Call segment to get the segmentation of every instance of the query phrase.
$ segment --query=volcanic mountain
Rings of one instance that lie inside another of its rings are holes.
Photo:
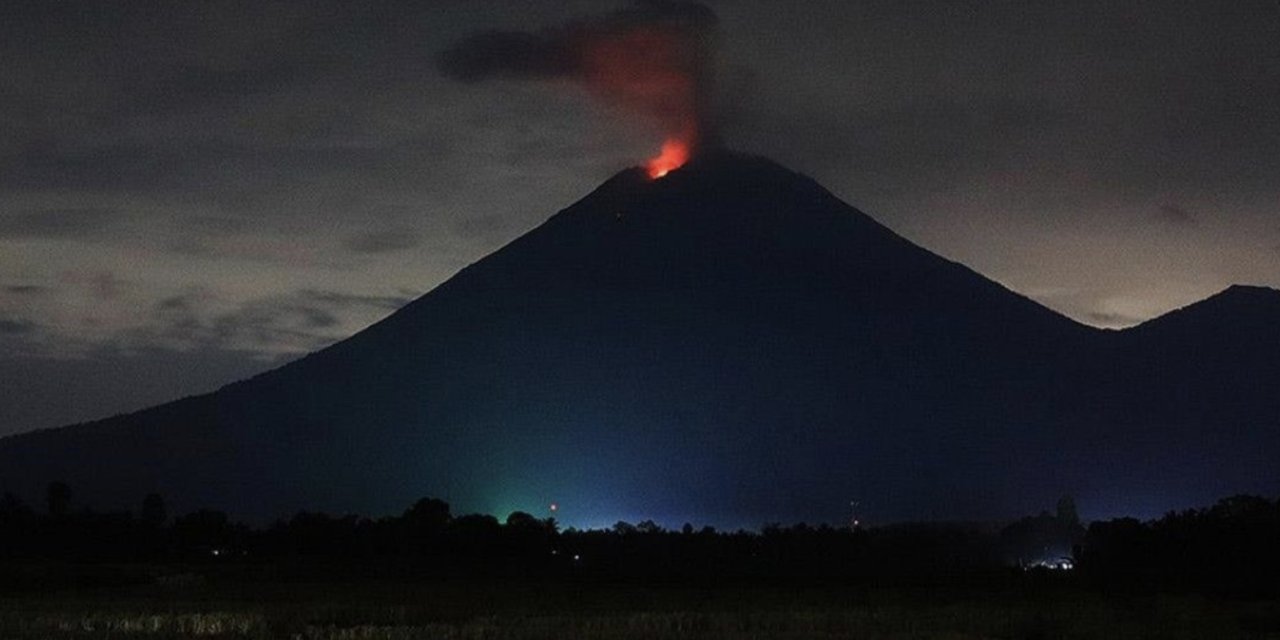
[[[1280,491],[1280,291],[1241,287],[1126,331],[1103,331],[1076,323],[903,239],[809,180],[764,159],[711,150],[657,181],[638,168],[620,172],[579,202],[363,332],[291,364],[211,393],[107,420],[0,439],[0,487],[33,497],[50,480],[63,480],[95,506],[134,506],[148,492],[160,492],[180,508],[209,507],[260,520],[304,509],[385,514],[427,494],[443,498],[462,511],[534,511],[554,501],[568,525],[607,525],[620,518],[754,526],[766,521],[839,521],[856,499],[877,519],[976,518],[1020,514],[1073,493],[1088,514],[1157,512],[1234,493]]]

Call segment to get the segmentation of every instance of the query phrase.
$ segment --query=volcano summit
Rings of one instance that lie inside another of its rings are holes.
[[[129,505],[156,491],[181,508],[210,507],[261,520],[305,509],[386,513],[427,494],[444,498],[461,511],[534,511],[553,501],[564,524],[599,527],[621,518],[753,527],[765,521],[840,521],[854,498],[877,520],[998,517],[1027,512],[1073,493],[1087,516],[1152,514],[1238,492],[1280,492],[1280,291],[1241,287],[1126,331],[1105,331],[1078,324],[901,238],[811,181],[764,159],[710,149],[657,181],[641,168],[622,171],[585,198],[372,327],[296,362],[212,393],[97,422],[0,439],[0,488],[32,497],[49,481],[62,480],[99,508]]]

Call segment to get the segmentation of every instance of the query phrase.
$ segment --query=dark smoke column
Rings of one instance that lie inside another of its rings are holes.
[[[538,80],[569,79],[584,86],[593,96],[609,105],[636,113],[659,124],[665,136],[660,172],[651,165],[650,174],[658,178],[715,139],[708,114],[713,81],[712,74],[717,17],[711,9],[699,3],[648,1],[600,17],[587,18],[537,32],[487,31],[468,36],[439,54],[438,64],[447,77],[464,82],[477,82],[493,78]]]

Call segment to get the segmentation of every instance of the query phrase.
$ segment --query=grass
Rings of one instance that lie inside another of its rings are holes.
[[[759,638],[804,639],[852,638],[867,639],[1105,639],[1280,638],[1280,603],[1222,601],[1196,597],[1144,596],[1108,597],[1066,584],[1011,583],[969,588],[838,587],[766,585],[697,586],[518,581],[450,581],[399,583],[370,580],[296,583],[178,574],[140,586],[67,589],[0,595],[0,638],[226,638],[373,639],[429,638],[466,640]]]

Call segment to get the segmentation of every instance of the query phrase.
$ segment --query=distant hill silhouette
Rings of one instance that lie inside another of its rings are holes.
[[[0,439],[0,487],[36,496],[50,480],[63,480],[96,504],[134,505],[145,493],[160,492],[178,506],[218,508],[255,519],[307,509],[390,513],[420,494],[440,495],[462,509],[503,513],[558,502],[565,523],[608,525],[619,518],[754,526],[766,521],[841,521],[855,499],[877,519],[982,518],[1024,513],[1065,493],[1075,494],[1085,515],[1148,515],[1238,492],[1280,493],[1280,291],[1240,287],[1126,331],[1105,331],[1078,324],[898,236],[804,177],[763,159],[719,151],[706,153],[662,180],[650,181],[640,169],[623,171],[575,204],[369,329],[289,365],[209,394],[106,420]]]

